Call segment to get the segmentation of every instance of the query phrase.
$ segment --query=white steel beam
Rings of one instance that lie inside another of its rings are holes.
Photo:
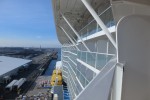
[[[76,45],[75,43],[65,30],[63,27],[60,27],[65,34],[73,44],[76,48],[78,51],[79,49]]]
[[[117,46],[115,41],[110,32],[103,22],[100,18],[92,7],[87,1],[88,0],[81,0],[85,6],[91,14],[96,21],[105,33],[108,38],[114,46],[117,50]]]
[[[75,34],[81,41],[84,46],[87,50],[88,51],[90,52],[90,50],[82,39],[78,33],[72,26],[70,23],[62,13],[61,14],[63,18],[72,30]]]

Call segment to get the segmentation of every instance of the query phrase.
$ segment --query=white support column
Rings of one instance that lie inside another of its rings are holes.
[[[117,62],[114,76],[113,85],[112,91],[113,89],[112,94],[112,100],[121,100],[122,88],[123,74],[123,67],[124,65],[120,63],[118,63]]]
[[[63,18],[72,30],[75,34],[81,41],[83,45],[84,45],[88,52],[90,52],[90,50],[84,42],[78,33],[72,26],[63,14],[61,12],[61,14]]]
[[[95,11],[92,7],[87,1],[88,0],[81,0],[91,14],[96,21],[102,29],[106,34],[106,35],[111,42],[114,46],[116,49],[117,47],[116,43],[110,32],[103,22],[99,17]]]
[[[73,44],[76,48],[78,51],[79,49],[76,45],[75,43],[72,39],[64,29],[63,27],[60,27],[65,34]]]

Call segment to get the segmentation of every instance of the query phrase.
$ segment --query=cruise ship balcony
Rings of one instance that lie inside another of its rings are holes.
[[[80,36],[82,39],[84,41],[95,38],[101,36],[106,35],[104,31],[102,29],[98,24],[94,18],[92,21],[91,21],[86,25],[78,32],[80,35]],[[108,7],[103,11],[99,14],[98,15],[103,22],[111,33],[114,33],[115,31],[115,27],[116,25],[113,17],[112,8],[110,5],[109,7]],[[79,40],[78,38],[78,42],[81,42],[80,38]]]

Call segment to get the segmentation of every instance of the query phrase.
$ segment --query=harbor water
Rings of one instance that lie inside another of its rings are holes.
[[[57,52],[58,57],[57,60],[52,60],[49,65],[47,69],[43,75],[46,76],[51,76],[53,71],[54,70],[56,66],[56,62],[61,60],[61,49],[57,49],[58,54]]]

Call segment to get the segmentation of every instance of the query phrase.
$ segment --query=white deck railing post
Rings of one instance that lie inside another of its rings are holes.
[[[116,49],[117,49],[117,46],[115,41],[110,32],[103,22],[97,14],[90,4],[85,0],[81,0],[85,6],[91,14],[96,21],[105,33],[108,38],[109,39]]]

